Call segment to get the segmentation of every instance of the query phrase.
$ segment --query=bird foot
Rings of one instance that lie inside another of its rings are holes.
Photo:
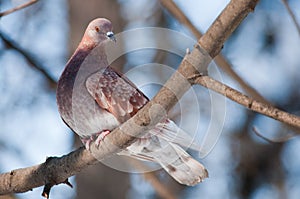
[[[89,152],[90,148],[90,144],[93,140],[93,136],[91,136],[87,138],[81,138],[81,140],[85,147]]]
[[[110,132],[109,130],[104,130],[104,131],[94,134],[89,137],[85,138],[81,138],[82,143],[86,146],[85,147],[88,151],[90,150],[90,146],[91,142],[95,141],[96,148],[97,147],[99,147],[100,143]]]
[[[96,146],[99,147],[100,143],[104,138],[105,137],[111,132],[108,130],[104,130],[106,131],[103,131],[98,135],[96,140],[95,141]]]

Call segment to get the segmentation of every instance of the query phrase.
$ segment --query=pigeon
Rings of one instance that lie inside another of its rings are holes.
[[[112,130],[120,125],[137,113],[149,100],[131,81],[119,73],[110,66],[107,60],[107,56],[105,46],[108,42],[116,42],[111,23],[108,19],[102,18],[97,18],[90,22],[79,45],[67,63],[58,82],[57,91],[57,101],[58,109],[62,119],[70,129],[79,135],[87,150],[90,150],[90,144],[94,141],[97,147],[101,142]],[[190,186],[196,185],[208,177],[208,173],[206,169],[203,165],[188,154],[182,147],[188,147],[190,142],[186,139],[189,135],[178,127],[172,120],[165,118],[152,129],[145,133],[143,137],[138,138],[129,146],[120,152],[119,155],[125,155],[142,160],[155,162],[159,164],[177,181],[182,184]]]

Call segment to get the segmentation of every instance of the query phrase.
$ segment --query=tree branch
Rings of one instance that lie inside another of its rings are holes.
[[[48,158],[44,163],[30,167],[19,169],[13,170],[7,173],[0,174],[0,195],[4,194],[29,191],[33,188],[41,186],[47,184],[52,183],[57,184],[65,181],[69,177],[79,172],[84,168],[89,165],[97,163],[97,160],[87,151],[82,147],[72,152],[59,158]]]
[[[64,183],[68,177],[76,174],[89,165],[96,163],[96,159],[101,160],[114,153],[118,152],[132,143],[134,139],[153,127],[165,116],[165,112],[168,112],[176,103],[180,98],[190,87],[186,80],[190,77],[201,72],[205,72],[208,63],[208,59],[202,60],[199,58],[207,58],[202,54],[203,50],[198,45],[207,51],[211,57],[215,57],[220,51],[224,42],[236,28],[249,12],[253,11],[258,1],[259,0],[232,0],[223,11],[204,35],[200,38],[199,43],[190,53],[186,55],[179,67],[178,71],[171,77],[157,95],[130,119],[114,130],[103,140],[98,149],[93,142],[90,149],[91,153],[81,148],[67,155],[60,158],[49,158],[45,163],[31,167],[15,170],[11,172],[0,175],[0,194],[15,192],[24,192],[45,184],[55,184]]]
[[[271,104],[253,88],[242,79],[232,68],[232,67],[227,59],[220,53],[220,54],[215,57],[214,60],[218,66],[222,69],[231,77],[239,83],[243,90],[251,96],[260,101],[266,103]],[[194,35],[195,37],[199,39],[202,35],[202,34],[193,24],[183,12],[175,3],[173,0],[160,0],[161,4],[181,23],[187,27]]]
[[[169,190],[168,189],[165,185],[161,183],[155,175],[154,172],[145,172],[144,174],[143,172],[144,179],[146,179],[152,186],[155,190],[158,195],[163,199],[176,199],[177,197]],[[145,171],[145,170],[149,171],[150,169],[144,164],[140,162],[135,161],[131,161],[132,165],[138,170]]]
[[[0,12],[0,18],[4,16],[12,13],[16,11],[20,10],[29,6],[39,1],[37,0],[32,0],[30,1],[29,1],[21,5],[16,7],[3,12]]]
[[[300,37],[300,26],[298,22],[297,21],[296,17],[288,3],[287,0],[282,0],[283,3],[288,12],[291,17],[296,28],[298,32],[298,33]]]
[[[194,79],[194,83],[199,84],[220,94],[246,107],[251,110],[265,115],[279,121],[297,128],[300,128],[300,118],[297,116],[283,111],[271,106],[271,105],[266,104],[253,99],[230,87],[215,80],[208,76],[198,76],[198,77]]]
[[[4,42],[7,47],[15,50],[24,56],[24,57],[31,66],[40,72],[45,76],[49,83],[51,87],[55,87],[56,85],[56,81],[49,73],[45,68],[47,68],[41,64],[36,58],[20,46],[8,36],[4,33],[1,30],[0,32],[0,36],[1,38]]]

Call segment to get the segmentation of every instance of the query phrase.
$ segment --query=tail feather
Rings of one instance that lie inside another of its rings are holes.
[[[149,161],[153,161],[158,163],[177,181],[182,184],[192,186],[203,181],[204,179],[208,177],[208,173],[204,166],[201,163],[194,159],[178,145],[173,143],[167,142],[155,136],[150,136],[152,138],[144,139],[140,142],[138,141],[134,143],[125,150],[119,153],[119,155],[125,155],[133,157],[139,159]]]
[[[182,130],[174,123],[170,120],[166,120],[165,122],[159,124],[153,129],[148,132],[151,134],[146,134],[144,137],[137,139],[137,141],[131,144],[127,149],[120,152],[119,155],[125,155],[144,160],[149,161],[153,161],[158,163],[176,180],[180,183],[191,186],[195,185],[201,182],[208,177],[208,173],[204,166],[201,163],[194,159],[182,148],[179,145],[186,147],[195,146],[191,148],[199,148],[192,144],[192,139],[187,133]]]
[[[193,149],[194,150],[199,151],[201,147],[195,141],[193,137],[184,131],[180,128],[171,120],[167,119],[166,121],[159,123],[158,123],[154,129],[150,130],[150,133],[155,135],[169,142],[177,144],[184,147],[185,148]]]
[[[171,162],[167,161],[170,158],[166,157],[165,158],[162,154],[158,157],[160,158],[154,157],[157,162],[177,181],[182,184],[188,185],[191,186],[195,185],[201,182],[206,178],[208,177],[208,173],[204,166],[201,163],[194,159],[179,146],[175,144],[170,144],[171,146],[175,151],[177,155],[177,159]]]

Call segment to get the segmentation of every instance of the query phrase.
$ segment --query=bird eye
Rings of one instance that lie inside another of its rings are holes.
[[[95,31],[97,32],[101,31],[100,30],[98,26],[95,26]]]

